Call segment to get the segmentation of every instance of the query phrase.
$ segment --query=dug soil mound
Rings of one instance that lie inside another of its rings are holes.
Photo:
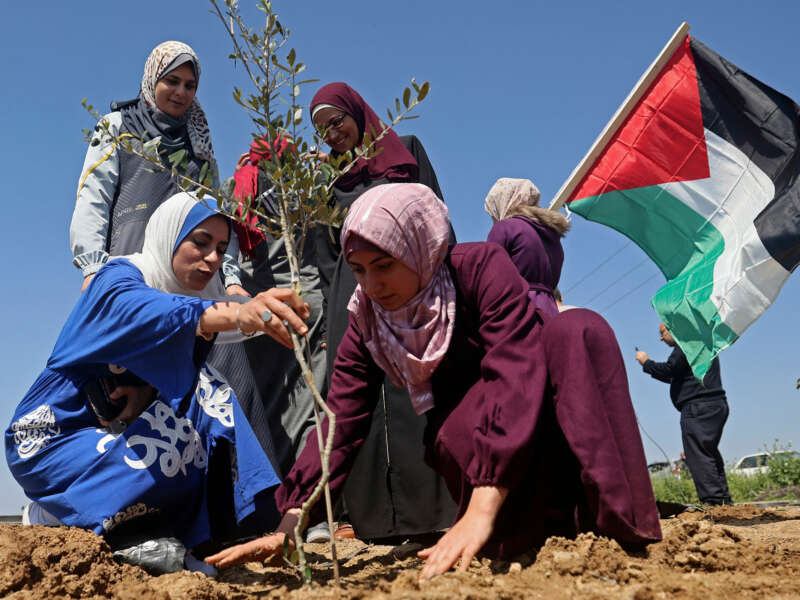
[[[588,533],[574,540],[552,537],[540,551],[513,562],[474,560],[467,572],[451,572],[420,584],[417,579],[421,563],[412,544],[399,547],[369,546],[355,539],[337,543],[338,555],[343,558],[341,591],[330,585],[329,545],[310,543],[306,547],[315,581],[311,588],[303,587],[292,568],[284,565],[252,563],[223,571],[217,579],[186,572],[154,577],[140,568],[116,563],[102,538],[76,529],[0,525],[0,596],[17,600],[35,598],[103,598],[176,600],[180,599],[321,598],[476,598],[505,599],[520,598],[652,600],[670,598],[800,598],[800,507],[765,509],[745,505],[686,513],[662,521],[664,540],[638,553],[627,552],[614,541]]]

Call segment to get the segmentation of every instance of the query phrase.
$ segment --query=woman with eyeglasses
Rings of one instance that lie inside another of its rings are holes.
[[[394,385],[387,378],[380,390],[368,437],[356,460],[344,491],[345,505],[355,533],[361,539],[416,535],[444,529],[452,523],[456,510],[443,482],[424,462],[422,441],[424,420],[415,415],[407,391]],[[376,155],[368,160],[360,158],[353,167],[336,181],[332,200],[337,207],[346,209],[365,191],[377,185],[394,182],[423,183],[441,199],[442,195],[434,170],[420,141],[414,135],[400,136],[390,130],[375,146]],[[361,145],[367,132],[373,137],[383,129],[378,116],[356,91],[344,82],[326,84],[314,95],[310,107],[312,121],[330,148],[332,157],[339,156]],[[341,254],[338,231],[330,232],[325,228],[318,228],[317,259],[325,297],[328,382],[332,374],[338,346],[348,327],[347,305],[357,285],[355,278]]]

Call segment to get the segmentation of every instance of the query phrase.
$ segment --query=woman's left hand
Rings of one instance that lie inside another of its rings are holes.
[[[418,552],[418,558],[427,559],[418,579],[423,580],[445,573],[460,560],[459,570],[466,572],[473,558],[488,540],[493,530],[494,522],[498,512],[508,493],[508,489],[497,487],[478,487],[473,490],[467,510],[461,519],[433,546]]]
[[[129,425],[138,418],[141,413],[148,408],[155,398],[156,394],[156,389],[149,385],[141,386],[119,386],[109,393],[108,397],[113,400],[126,399],[126,405],[114,421],[123,421]],[[110,426],[112,422],[98,419],[104,427]]]

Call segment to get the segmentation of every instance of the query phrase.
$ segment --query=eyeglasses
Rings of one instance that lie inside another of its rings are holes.
[[[337,116],[332,118],[328,122],[323,128],[317,127],[317,131],[319,135],[325,137],[328,132],[332,129],[339,130],[342,126],[347,113],[343,112]]]

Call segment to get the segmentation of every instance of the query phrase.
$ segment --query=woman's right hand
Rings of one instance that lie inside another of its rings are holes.
[[[253,561],[264,561],[273,557],[279,556],[282,551],[285,538],[288,534],[290,550],[294,548],[293,531],[299,517],[300,509],[290,509],[283,517],[276,531],[261,538],[245,543],[226,548],[218,553],[205,558],[205,562],[216,567],[226,567]]]
[[[303,335],[308,332],[308,328],[303,321],[310,317],[310,307],[299,295],[289,288],[273,288],[260,293],[247,303],[241,305],[238,311],[237,324],[240,330],[245,333],[256,331],[263,331],[288,348],[292,349],[292,342],[286,324],[290,325],[298,334]],[[266,309],[272,313],[269,321],[264,321],[262,316]]]
[[[113,400],[117,401],[124,398],[126,402],[125,406],[118,416],[113,421],[123,421],[128,425],[134,422],[152,403],[155,399],[157,392],[155,388],[149,385],[138,385],[136,386],[117,386],[109,393],[108,397]],[[111,422],[98,418],[99,422],[105,427],[111,426]]]

